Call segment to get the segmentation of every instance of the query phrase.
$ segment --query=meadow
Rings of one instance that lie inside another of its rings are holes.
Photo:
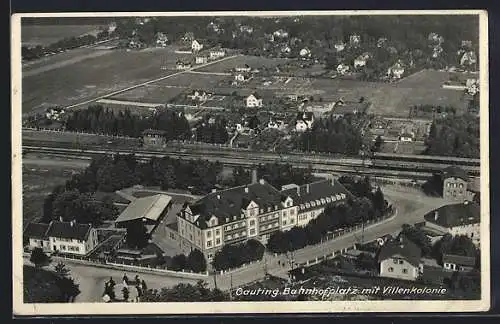
[[[24,114],[31,111],[43,111],[46,107],[57,106],[66,106],[88,100],[157,78],[175,73],[175,62],[186,55],[175,54],[171,48],[164,49],[149,49],[136,51],[114,50],[110,53],[96,57],[92,57],[37,74],[24,77],[22,81],[22,105]],[[161,65],[166,65],[168,70],[162,70]]]
[[[93,33],[94,34],[99,31],[100,26],[96,25],[29,25],[23,24],[21,27],[21,41],[23,45],[30,46],[46,46],[56,42],[65,38],[81,36],[85,34]]]

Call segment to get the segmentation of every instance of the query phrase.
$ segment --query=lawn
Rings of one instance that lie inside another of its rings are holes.
[[[133,138],[118,138],[110,136],[89,134],[80,134],[72,132],[36,131],[34,130],[22,130],[22,141],[37,141],[38,143],[45,142],[69,143],[74,144],[75,148],[78,144],[83,145],[101,145],[111,147],[115,145],[130,147],[138,147],[140,144],[140,140]]]
[[[108,54],[90,58],[41,73],[24,77],[22,81],[23,97],[23,112],[29,112],[35,110],[40,110],[55,105],[65,106],[96,98],[122,89],[174,73],[175,62],[184,55],[175,54],[171,48],[160,49],[148,49],[135,51],[115,50]],[[168,70],[162,70],[161,65],[167,65]]]
[[[156,84],[151,84],[131,90],[109,98],[109,99],[116,100],[131,101],[135,102],[142,103],[165,104],[183,92],[187,90],[187,88],[178,86],[165,86],[154,83]],[[147,108],[141,107],[137,107],[133,110],[147,110]],[[131,108],[127,105],[121,105],[122,109],[126,107]],[[119,105],[107,104],[106,106],[117,106]]]
[[[24,303],[56,303],[65,302],[61,290],[57,284],[57,278],[54,273],[41,269],[37,269],[31,266],[24,265],[23,268],[23,293]]]
[[[33,165],[23,165],[23,183],[23,225],[26,226],[28,222],[32,221],[42,216],[44,199],[58,185],[64,184],[66,180],[70,179],[73,170],[59,167],[51,167],[45,166],[41,167]]]
[[[233,69],[238,66],[242,66],[248,64],[251,68],[256,69],[260,69],[264,67],[271,68],[275,67],[286,62],[286,59],[270,58],[261,57],[255,56],[239,56],[232,59],[226,60],[219,63],[213,64],[199,69],[199,71],[210,72],[227,72]]]
[[[38,46],[36,45],[46,46],[56,42],[65,38],[75,37],[90,33],[95,34],[99,31],[100,26],[94,25],[30,25],[22,24],[21,29],[21,41],[23,45],[30,46]]]

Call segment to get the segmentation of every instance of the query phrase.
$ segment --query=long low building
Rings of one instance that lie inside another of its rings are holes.
[[[176,228],[178,236],[178,243],[182,252],[187,253],[194,249],[198,249],[203,252],[208,260],[212,260],[215,253],[227,244],[241,243],[249,239],[256,239],[265,244],[273,232],[280,231],[286,231],[296,226],[303,226],[322,213],[326,206],[345,202],[351,194],[344,186],[334,179],[317,181],[303,186],[291,185],[286,186],[279,190],[262,179],[250,184],[219,191],[215,190],[206,196],[192,203],[186,203],[178,215]]]

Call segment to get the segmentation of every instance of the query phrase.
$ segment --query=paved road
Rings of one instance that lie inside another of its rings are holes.
[[[70,271],[70,275],[74,278],[76,283],[79,284],[79,288],[81,292],[76,298],[75,302],[100,302],[104,291],[104,284],[112,275],[114,282],[120,283],[125,272],[131,281],[137,275],[146,282],[148,288],[159,289],[163,287],[170,287],[182,282],[187,283],[195,284],[197,279],[187,279],[175,277],[170,277],[166,275],[161,275],[140,273],[136,273],[132,271],[115,270],[106,268],[102,268],[90,266],[74,262],[70,260],[62,260]],[[52,265],[49,266],[47,270],[52,269],[58,261],[54,259]],[[25,264],[32,265],[26,257],[24,260]],[[117,296],[121,296],[121,292],[116,291]]]
[[[364,241],[370,241],[387,234],[392,233],[397,233],[403,224],[413,224],[422,221],[424,215],[428,212],[445,204],[444,199],[427,197],[424,194],[414,190],[392,186],[383,188],[386,197],[393,202],[397,209],[397,214],[395,218],[391,220],[365,228]],[[357,231],[348,234],[337,239],[331,240],[315,246],[310,246],[295,252],[294,255],[295,260],[299,263],[308,261],[332,252],[353,246],[359,240],[361,231]],[[233,287],[262,278],[265,272],[266,262],[265,261],[253,264],[243,269],[237,270],[232,275],[226,274],[218,277],[218,287],[225,288],[231,287],[231,280]],[[271,274],[284,277],[289,269],[289,266],[279,266],[278,261],[282,264],[288,264],[288,258],[284,255],[277,258],[271,257],[267,257],[267,269]]]
[[[404,223],[413,224],[422,220],[425,213],[446,203],[440,198],[430,198],[415,190],[392,186],[386,186],[383,190],[388,199],[392,201],[398,211],[395,218],[384,223],[365,228],[364,241],[375,239],[386,234],[398,232]],[[224,290],[263,278],[266,269],[273,275],[285,277],[290,267],[279,265],[287,262],[286,256],[280,256],[276,258],[268,255],[264,261],[253,264],[243,269],[239,269],[231,273],[207,278],[208,285],[213,288],[216,280],[218,288]],[[81,294],[77,297],[77,301],[85,302],[100,301],[105,282],[111,275],[116,281],[120,281],[125,271],[99,268],[80,264],[65,260],[72,274],[80,284]],[[316,246],[308,247],[295,252],[295,258],[298,263],[313,259],[343,248],[351,247],[357,241],[358,231],[334,240],[328,241]],[[146,274],[139,274],[141,278],[145,280],[149,288],[159,288],[172,286],[180,282],[195,283],[197,280],[189,279],[175,278],[164,275]],[[136,273],[128,272],[129,278],[134,277]]]

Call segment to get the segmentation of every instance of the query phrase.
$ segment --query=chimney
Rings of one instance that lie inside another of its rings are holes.
[[[75,220],[71,220],[73,221],[70,221],[70,225],[72,228],[75,224]]]
[[[217,194],[217,199],[220,200],[221,198],[220,194]]]
[[[62,222],[64,221],[62,216],[60,216],[59,221]]]
[[[439,217],[439,214],[437,210],[436,210],[434,214],[434,220],[437,221]]]
[[[308,183],[306,186],[306,191],[309,195],[310,191],[310,186]]]
[[[253,184],[258,182],[257,171],[256,169],[252,169],[252,174],[251,183]]]
[[[259,182],[262,186],[263,185],[265,184],[265,180],[264,179],[260,179]]]
[[[210,191],[213,193],[217,192],[217,190],[218,189],[214,188]]]
[[[296,186],[297,191],[297,195],[300,196],[300,186]]]
[[[249,188],[247,187],[245,187],[245,193],[248,193],[249,192]]]

